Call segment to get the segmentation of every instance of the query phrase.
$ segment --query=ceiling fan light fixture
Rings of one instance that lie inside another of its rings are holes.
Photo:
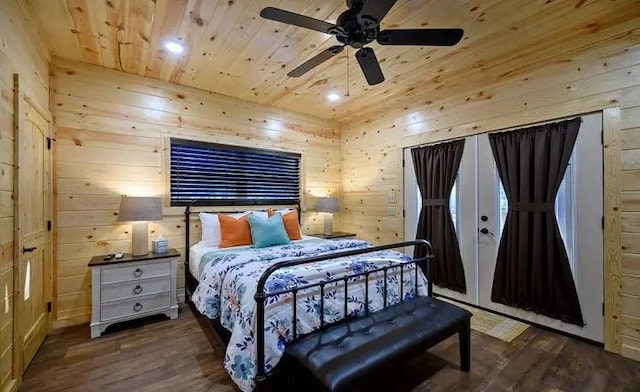
[[[332,102],[336,102],[340,100],[341,96],[341,95],[335,92],[330,92],[332,93],[327,94],[327,99]]]
[[[185,48],[183,44],[180,42],[176,40],[168,40],[164,42],[164,47],[170,52],[175,54],[179,54],[183,52],[184,52]]]

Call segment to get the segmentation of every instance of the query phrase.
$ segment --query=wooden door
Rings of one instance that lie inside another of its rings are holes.
[[[43,111],[27,98],[21,98],[18,121],[19,127],[18,138],[16,142],[18,158],[18,193],[16,210],[16,229],[18,269],[18,290],[17,335],[22,359],[20,365],[24,371],[31,361],[44,340],[48,329],[49,321],[48,303],[51,295],[51,268],[50,245],[47,224],[50,213],[50,152],[48,148],[49,122]]]

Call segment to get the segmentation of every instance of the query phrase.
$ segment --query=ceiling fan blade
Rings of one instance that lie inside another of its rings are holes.
[[[356,58],[360,66],[369,85],[375,85],[380,83],[384,81],[385,79],[374,52],[372,48],[367,47],[361,49],[356,52]]]
[[[459,28],[435,28],[431,29],[400,29],[384,30],[379,33],[377,38],[377,42],[382,45],[413,45],[436,46],[452,46],[458,43],[463,38],[464,30]]]
[[[289,72],[287,75],[291,77],[299,77],[326,61],[330,59],[344,50],[344,46],[335,45],[321,52],[296,68]]]
[[[363,16],[368,16],[374,19],[379,22],[386,16],[397,0],[367,0],[359,14]]]
[[[331,31],[340,31],[339,27],[333,24],[320,20],[277,8],[271,7],[266,7],[260,11],[260,16],[264,18],[309,29],[327,34],[331,34]]]

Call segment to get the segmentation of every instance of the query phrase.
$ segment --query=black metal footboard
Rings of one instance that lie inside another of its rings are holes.
[[[396,273],[400,275],[400,302],[405,301],[403,290],[405,276],[412,273],[417,296],[419,281],[419,268],[426,272],[428,297],[432,295],[432,285],[430,277],[431,266],[430,261],[433,257],[431,245],[427,240],[416,240],[406,242],[328,254],[301,259],[291,260],[276,263],[265,270],[258,281],[255,298],[257,304],[256,325],[257,370],[256,381],[259,388],[268,375],[265,366],[265,306],[268,298],[284,294],[291,294],[293,310],[292,319],[293,341],[299,339],[297,325],[297,294],[302,290],[318,287],[320,291],[320,330],[345,322],[353,318],[348,316],[348,284],[350,279],[364,276],[365,296],[365,315],[369,315],[369,276],[378,273],[382,273],[384,281],[383,294],[383,309],[389,306],[387,299],[387,279],[389,272]],[[265,286],[268,279],[275,272],[285,268],[345,257],[410,246],[425,246],[425,257],[369,270],[363,272],[348,274],[314,283],[291,287],[275,291],[265,292]],[[344,281],[344,318],[330,323],[325,322],[324,315],[324,286]],[[362,279],[357,281],[362,284]]]

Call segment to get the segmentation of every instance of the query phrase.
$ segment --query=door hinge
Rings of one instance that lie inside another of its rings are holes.
[[[47,222],[47,231],[51,231],[52,229],[52,222],[53,221],[49,220]]]
[[[602,216],[601,223],[602,228],[604,231],[605,227],[605,218],[606,217]]]
[[[55,141],[56,139],[49,137],[47,137],[47,149],[50,150],[52,145],[52,141]]]
[[[403,209],[402,214],[403,218],[407,217],[406,216],[406,210]]]
[[[47,305],[47,312],[50,313],[52,312],[52,302],[48,302]]]
[[[604,145],[604,131],[602,128],[601,133],[601,145]]]
[[[602,306],[602,314],[604,317],[605,313],[605,304],[603,301]]]
[[[405,165],[405,161],[403,158],[402,162],[402,166],[404,169]]]

